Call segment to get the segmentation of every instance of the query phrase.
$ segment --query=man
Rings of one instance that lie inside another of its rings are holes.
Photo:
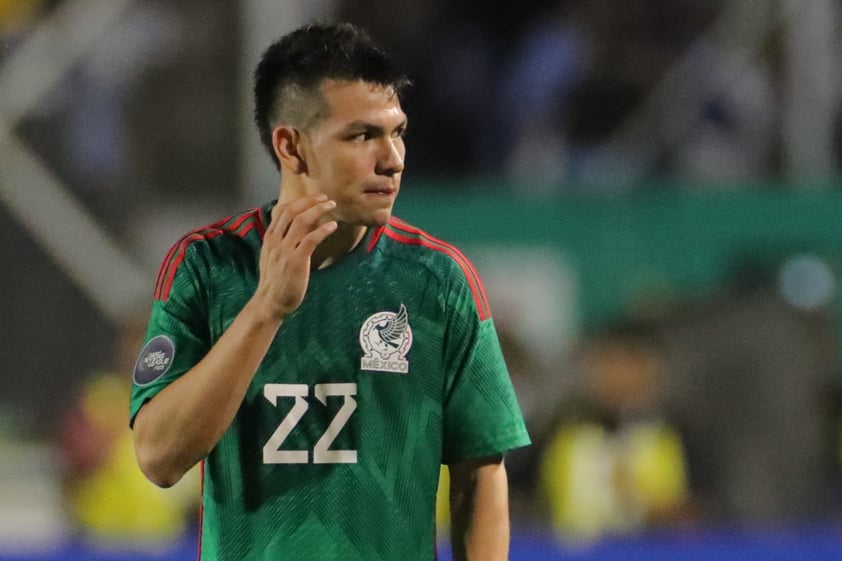
[[[204,478],[201,560],[429,560],[435,557],[434,509],[440,463],[450,464],[453,553],[457,559],[506,560],[509,542],[507,485],[502,453],[530,442],[503,361],[481,283],[468,259],[454,248],[390,216],[404,167],[406,118],[397,96],[408,81],[364,32],[345,24],[306,26],[283,37],[267,50],[255,71],[255,115],[262,139],[280,171],[281,187],[278,201],[187,234],[172,249],[160,269],[146,341],[135,368],[131,412],[138,463],[149,479],[161,486],[173,485],[192,465],[203,460]]]

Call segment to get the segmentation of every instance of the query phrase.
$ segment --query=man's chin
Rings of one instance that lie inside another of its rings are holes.
[[[376,227],[386,225],[390,218],[392,213],[392,209],[392,208],[379,210],[371,214],[370,219],[370,223],[365,225],[372,227]]]
[[[357,226],[370,227],[379,227],[387,224],[392,214],[392,206],[374,209],[355,209],[349,212],[336,213],[333,217],[341,223]]]

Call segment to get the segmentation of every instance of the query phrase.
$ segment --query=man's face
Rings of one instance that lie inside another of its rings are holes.
[[[389,218],[397,195],[404,166],[405,149],[403,136],[406,126],[406,116],[402,110],[398,98],[390,88],[359,81],[325,80],[320,87],[329,112],[312,130],[302,133],[301,153],[306,162],[309,194],[323,193],[338,204],[332,216],[340,222],[358,225],[373,226],[385,224]]]

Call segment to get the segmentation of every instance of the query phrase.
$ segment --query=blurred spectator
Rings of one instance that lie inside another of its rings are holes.
[[[66,126],[60,128],[64,138],[64,150],[75,186],[84,190],[90,199],[110,210],[126,203],[127,193],[141,192],[143,186],[135,182],[139,174],[136,157],[132,150],[134,136],[128,111],[130,101],[144,79],[148,79],[151,70],[171,64],[179,50],[181,26],[175,10],[154,2],[135,2],[122,16],[118,24],[105,35],[98,46],[64,85],[61,97],[66,109],[65,114]]]
[[[76,399],[65,413],[61,428],[60,448],[65,470],[64,479],[69,518],[80,537],[104,546],[129,546],[155,549],[167,545],[181,536],[198,511],[199,497],[198,470],[193,470],[173,489],[160,489],[148,481],[138,468],[126,413],[130,397],[132,365],[142,341],[144,324],[132,318],[123,325],[118,347],[118,357],[114,372],[95,372],[81,385]]]
[[[203,201],[210,203],[237,198],[237,137],[234,133],[242,115],[236,111],[219,110],[236,106],[238,96],[236,39],[238,3],[208,3],[197,0],[131,2],[114,17],[111,26],[87,31],[96,34],[94,45],[34,110],[29,112],[18,125],[18,134],[111,234],[130,244],[137,240],[130,227],[145,220],[163,207],[189,206],[183,201],[201,190]],[[233,37],[234,42],[217,40],[221,37]]]
[[[711,43],[696,46],[692,58],[694,73],[674,93],[677,98],[695,100],[698,104],[693,118],[682,124],[668,108],[660,116],[663,137],[661,141],[666,145],[670,170],[676,177],[688,177],[701,182],[732,185],[736,182],[746,182],[768,176],[774,168],[777,123],[776,114],[777,105],[772,72],[762,57],[752,60],[748,54],[725,49],[720,45]],[[684,129],[675,130],[676,125]]]
[[[664,525],[686,523],[692,519],[685,450],[682,437],[664,403],[664,366],[662,353],[652,330],[648,325],[627,322],[585,337],[578,352],[577,391],[561,405],[550,439],[545,443],[540,468],[540,495],[557,535],[564,541],[587,541],[606,535],[632,532]]]
[[[36,20],[42,16],[46,8],[46,0],[0,0],[0,60],[1,62],[17,43],[28,31]]]
[[[831,491],[835,446],[828,436],[832,433],[830,400],[827,393],[837,369],[838,349],[832,317],[827,308],[799,309],[782,297],[772,276],[761,270],[738,275],[735,284],[706,299],[690,302],[674,312],[664,333],[665,359],[669,365],[671,402],[675,405],[686,440],[693,489],[705,520],[748,525],[816,520],[834,510],[836,496]]]
[[[687,56],[697,70],[645,121],[644,143],[656,154],[645,179],[657,179],[667,174],[700,182],[739,182],[773,175],[779,154],[776,102],[775,48],[755,54],[705,36],[729,5],[723,2],[633,0],[619,4],[608,0],[535,0],[525,7],[514,2],[490,9],[478,1],[335,0],[334,16],[362,25],[393,48],[416,83],[403,100],[413,120],[407,141],[412,151],[411,167],[415,177],[439,178],[504,177],[516,189],[541,192],[574,188],[590,155],[633,117],[673,68]],[[157,0],[133,4],[121,25],[76,72],[66,93],[67,125],[57,129],[68,138],[57,150],[91,203],[120,208],[128,200],[119,193],[127,188],[145,195],[180,194],[202,184],[219,197],[237,179],[234,139],[229,133],[237,126],[238,113],[212,109],[237,103],[237,50],[212,38],[238,33],[236,3],[209,4],[191,0],[174,3]],[[0,1],[0,17],[4,37],[15,36],[50,0]],[[47,123],[48,137],[35,144],[48,153],[57,128]],[[141,98],[143,111],[125,107],[127,100]]]
[[[515,3],[501,4],[492,10],[483,2],[473,0],[454,3],[441,0],[426,2],[375,0],[341,0],[337,3],[336,18],[352,21],[364,27],[380,40],[393,47],[414,81],[414,86],[407,91],[404,102],[412,121],[407,141],[411,148],[413,174],[430,177],[463,177],[500,171],[506,160],[506,155],[500,160],[499,146],[511,147],[511,141],[506,132],[496,128],[501,69],[526,26],[545,14],[544,8],[556,4],[559,0],[542,0],[531,2],[528,10]]]
[[[499,122],[496,133],[483,135],[486,160],[482,167],[493,170],[491,162],[503,162],[506,173],[514,180],[515,185],[544,186],[555,184],[554,189],[559,189],[560,183],[569,178],[569,105],[572,92],[582,85],[588,62],[588,34],[577,12],[555,7],[544,17],[537,17],[530,21],[514,48],[501,73],[500,93],[493,122]]]
[[[416,174],[429,176],[505,175],[515,188],[558,190],[575,179],[580,160],[617,130],[711,25],[725,4],[687,1],[635,0],[620,4],[606,0],[546,0],[491,10],[475,2],[390,3],[382,1],[340,0],[336,16],[361,24],[399,51],[416,84],[405,101],[414,119],[410,137]],[[687,129],[678,148],[673,137],[648,139],[663,144],[655,172],[676,171],[709,179],[712,172],[739,178],[768,166],[772,119],[761,112],[769,107],[770,94],[763,64],[747,64],[739,84],[722,84],[716,65],[733,66],[744,63],[731,52],[700,51],[699,74],[686,89],[713,92],[708,100],[701,99],[691,110],[705,114],[689,122],[666,106],[651,125],[670,135],[676,116]],[[397,24],[391,16],[397,11],[403,15]],[[735,145],[746,161],[732,154]]]
[[[829,455],[833,457],[830,461],[828,493],[827,502],[829,507],[826,513],[828,520],[842,520],[842,371],[837,370],[824,393],[826,406],[829,412],[829,420],[827,428],[826,442],[828,443]]]

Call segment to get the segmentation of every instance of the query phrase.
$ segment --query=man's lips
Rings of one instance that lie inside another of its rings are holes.
[[[385,187],[374,187],[368,188],[363,192],[367,194],[384,195],[392,195],[396,193],[397,189],[393,187],[383,186]]]

